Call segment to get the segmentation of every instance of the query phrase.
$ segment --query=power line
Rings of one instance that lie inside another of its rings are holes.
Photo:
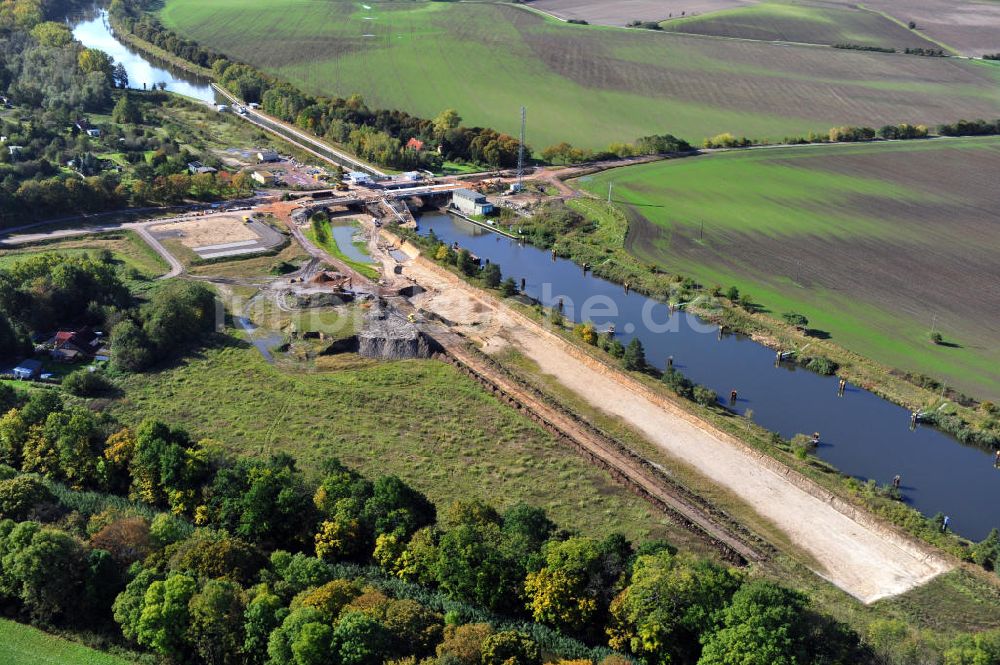
[[[517,190],[522,192],[523,188],[524,164],[525,154],[526,117],[526,107],[521,106],[521,123],[517,170]]]

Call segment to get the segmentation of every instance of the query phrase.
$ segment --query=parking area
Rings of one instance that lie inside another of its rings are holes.
[[[184,246],[190,249],[202,259],[212,259],[257,253],[267,251],[282,243],[284,237],[268,225],[252,218],[250,210],[244,214],[236,213],[224,213],[188,218],[150,226],[149,231],[158,240],[174,238]]]

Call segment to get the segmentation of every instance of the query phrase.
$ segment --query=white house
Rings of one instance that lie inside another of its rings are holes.
[[[344,178],[346,182],[356,185],[369,185],[373,182],[371,177],[368,173],[357,171],[347,172]]]
[[[42,364],[40,361],[31,359],[26,359],[13,369],[13,373],[16,378],[23,380],[28,380],[37,378],[42,368]]]
[[[488,201],[485,195],[479,193],[469,189],[464,188],[453,191],[452,202],[455,208],[467,215],[485,215],[491,213],[494,208],[493,204]]]

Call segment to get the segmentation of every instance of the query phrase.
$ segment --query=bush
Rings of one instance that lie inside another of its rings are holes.
[[[932,332],[929,336],[930,341],[935,345],[939,345],[943,343],[943,335],[939,332]]]
[[[54,497],[44,482],[37,477],[30,475],[23,475],[7,480],[0,481],[0,519],[22,520],[28,517],[36,506],[40,504],[54,501]]]
[[[483,278],[486,287],[495,289],[501,285],[501,280],[502,276],[500,268],[496,263],[488,263],[483,270]]]
[[[821,356],[812,357],[803,360],[806,368],[819,374],[826,376],[834,375],[839,366],[836,362]]]
[[[696,385],[693,389],[693,398],[697,403],[707,407],[716,403],[718,399],[717,393],[713,390],[703,385]]]
[[[102,374],[98,372],[85,369],[80,369],[67,376],[63,381],[62,385],[67,391],[76,396],[83,397],[92,397],[107,393],[114,388],[114,384],[110,381]]]
[[[469,251],[463,248],[459,250],[456,262],[457,267],[467,276],[472,276],[476,274],[479,268],[478,264]]]
[[[804,315],[794,312],[787,312],[782,314],[783,320],[790,325],[800,329],[805,328],[809,323],[808,319]]]
[[[707,149],[728,148],[746,147],[754,144],[753,141],[746,137],[737,137],[732,134],[727,132],[705,139],[702,146]]]
[[[11,386],[5,383],[0,383],[0,415],[4,414],[11,409],[17,407],[20,401],[18,394]]]
[[[689,399],[693,398],[693,383],[688,379],[679,371],[672,367],[666,370],[662,376],[661,380],[672,390],[679,396]]]
[[[622,359],[623,366],[626,370],[635,371],[640,371],[646,368],[646,360],[642,343],[638,338],[633,338],[626,347]]]

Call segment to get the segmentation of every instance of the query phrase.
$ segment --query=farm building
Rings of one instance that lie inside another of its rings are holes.
[[[452,202],[455,208],[467,215],[485,215],[493,212],[493,204],[488,201],[485,195],[479,193],[465,188],[454,190]]]
[[[345,174],[345,181],[351,184],[358,185],[368,185],[372,184],[372,179],[370,175],[366,173],[358,171],[353,171]]]
[[[22,380],[29,380],[38,378],[42,368],[42,364],[40,361],[31,359],[26,359],[13,369],[13,373],[16,378]]]
[[[280,156],[276,151],[268,149],[262,149],[257,152],[257,159],[259,163],[276,162],[280,160]]]
[[[275,184],[275,175],[269,171],[255,171],[251,174],[251,178],[262,185],[271,185]]]

